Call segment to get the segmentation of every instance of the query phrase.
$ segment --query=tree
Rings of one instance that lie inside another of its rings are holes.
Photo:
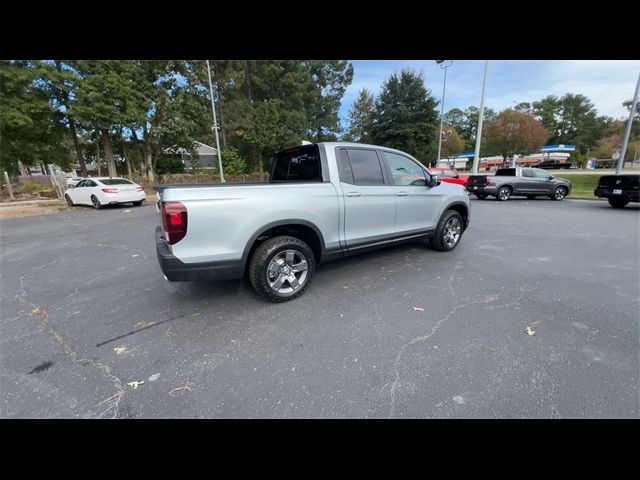
[[[484,138],[482,144],[486,152],[500,155],[505,159],[516,154],[528,154],[540,149],[548,137],[548,132],[539,121],[529,114],[518,112],[512,109],[508,109],[501,112],[494,121],[488,122],[483,133]]]
[[[599,120],[593,103],[584,95],[567,93],[560,98],[550,95],[537,102],[533,102],[533,112],[535,116],[549,132],[548,142],[554,144],[574,144],[579,152],[583,154],[595,145],[596,141],[601,135],[602,120]]]
[[[341,100],[347,87],[351,84],[353,77],[353,67],[348,61],[342,60],[312,60],[305,63],[309,71],[313,85],[309,103],[309,133],[311,140],[318,142],[328,139],[328,136],[338,134],[340,130],[338,114]]]
[[[459,134],[455,128],[449,125],[443,125],[443,132],[442,149],[441,153],[442,157],[449,157],[454,156],[462,152],[465,146],[465,143],[463,139]]]
[[[475,145],[475,140],[479,116],[479,109],[474,106],[469,106],[465,111],[455,108],[446,113],[444,117],[444,122],[454,127],[465,142],[464,148],[468,150],[474,149]],[[483,122],[489,122],[495,120],[496,116],[495,111],[490,108],[484,108]]]
[[[375,101],[373,95],[366,89],[362,89],[359,93],[358,97],[352,106],[349,112],[349,121],[348,140],[363,143],[371,143],[371,132],[375,117]]]
[[[60,113],[54,109],[49,101],[48,92],[40,80],[43,70],[41,62],[21,61],[0,61],[0,162],[2,169],[12,173],[17,173],[17,160],[28,166],[33,165],[55,163],[63,167],[69,166],[70,154],[67,132],[61,122]]]
[[[144,122],[146,115],[145,102],[148,96],[145,85],[137,82],[134,72],[135,62],[123,61],[74,61],[71,66],[77,72],[81,79],[78,87],[76,100],[70,108],[70,115],[80,120],[83,124],[90,125],[100,134],[108,169],[109,176],[117,176],[115,161],[111,138],[111,132],[116,126],[128,127],[136,123]]]
[[[372,141],[377,144],[399,149],[411,154],[417,158],[429,163],[437,146],[436,142],[438,122],[437,102],[425,87],[422,75],[408,70],[402,70],[400,74],[393,74],[383,83],[381,92],[375,103],[375,109],[376,115],[371,134]]]

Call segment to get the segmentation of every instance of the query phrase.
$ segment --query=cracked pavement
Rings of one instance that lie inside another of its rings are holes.
[[[254,294],[248,282],[169,283],[164,280],[155,256],[154,230],[158,220],[154,207],[93,209],[79,207],[62,213],[0,220],[0,417],[7,418],[639,418],[638,379],[640,368],[640,206],[632,204],[622,210],[612,210],[606,202],[537,200],[483,201],[472,200],[472,222],[456,251],[439,253],[416,242],[321,265],[309,290],[299,299],[283,304],[269,304]],[[535,337],[525,334],[527,326],[536,332]]]

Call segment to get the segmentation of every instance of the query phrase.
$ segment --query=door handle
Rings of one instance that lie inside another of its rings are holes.
[[[401,191],[403,192],[399,192],[398,191],[397,196],[407,196],[408,194],[407,192]]]
[[[346,194],[349,197],[360,197],[363,195],[359,192],[350,192]]]

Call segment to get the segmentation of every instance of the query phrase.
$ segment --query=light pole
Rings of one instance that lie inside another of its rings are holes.
[[[635,114],[638,101],[638,97],[640,86],[640,74],[639,74],[633,100],[631,101],[630,108],[630,112],[626,127],[626,129],[622,147],[620,152],[620,156],[617,161],[616,171],[616,175],[621,174],[623,164],[632,125]],[[629,102],[624,102],[622,106],[629,106]]]
[[[438,150],[438,154],[436,166],[439,164],[441,157],[441,151],[443,132],[443,123],[444,105],[446,86],[447,68],[451,66],[452,61],[440,60],[435,60],[440,66],[441,69],[444,69],[444,78],[442,99],[441,106],[441,116],[439,136]]]
[[[482,133],[482,129],[484,109],[484,104],[486,88],[486,81],[487,75],[488,61],[486,59],[484,69],[483,82],[479,115],[478,126],[476,134],[476,140],[472,172],[475,176],[478,172],[479,155],[481,142]]]
[[[213,115],[213,126],[215,134],[217,152],[218,154],[218,159],[220,175],[220,179],[221,183],[225,183],[222,162],[222,156],[220,148],[218,130],[214,100],[209,60],[206,60],[208,76],[210,91],[211,102]]]

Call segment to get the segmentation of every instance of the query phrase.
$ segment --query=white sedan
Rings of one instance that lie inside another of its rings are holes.
[[[70,206],[79,205],[91,205],[98,210],[103,206],[108,205],[126,203],[132,203],[136,206],[140,206],[146,198],[144,187],[122,178],[100,177],[86,178],[77,183],[74,187],[65,191],[65,199]]]

